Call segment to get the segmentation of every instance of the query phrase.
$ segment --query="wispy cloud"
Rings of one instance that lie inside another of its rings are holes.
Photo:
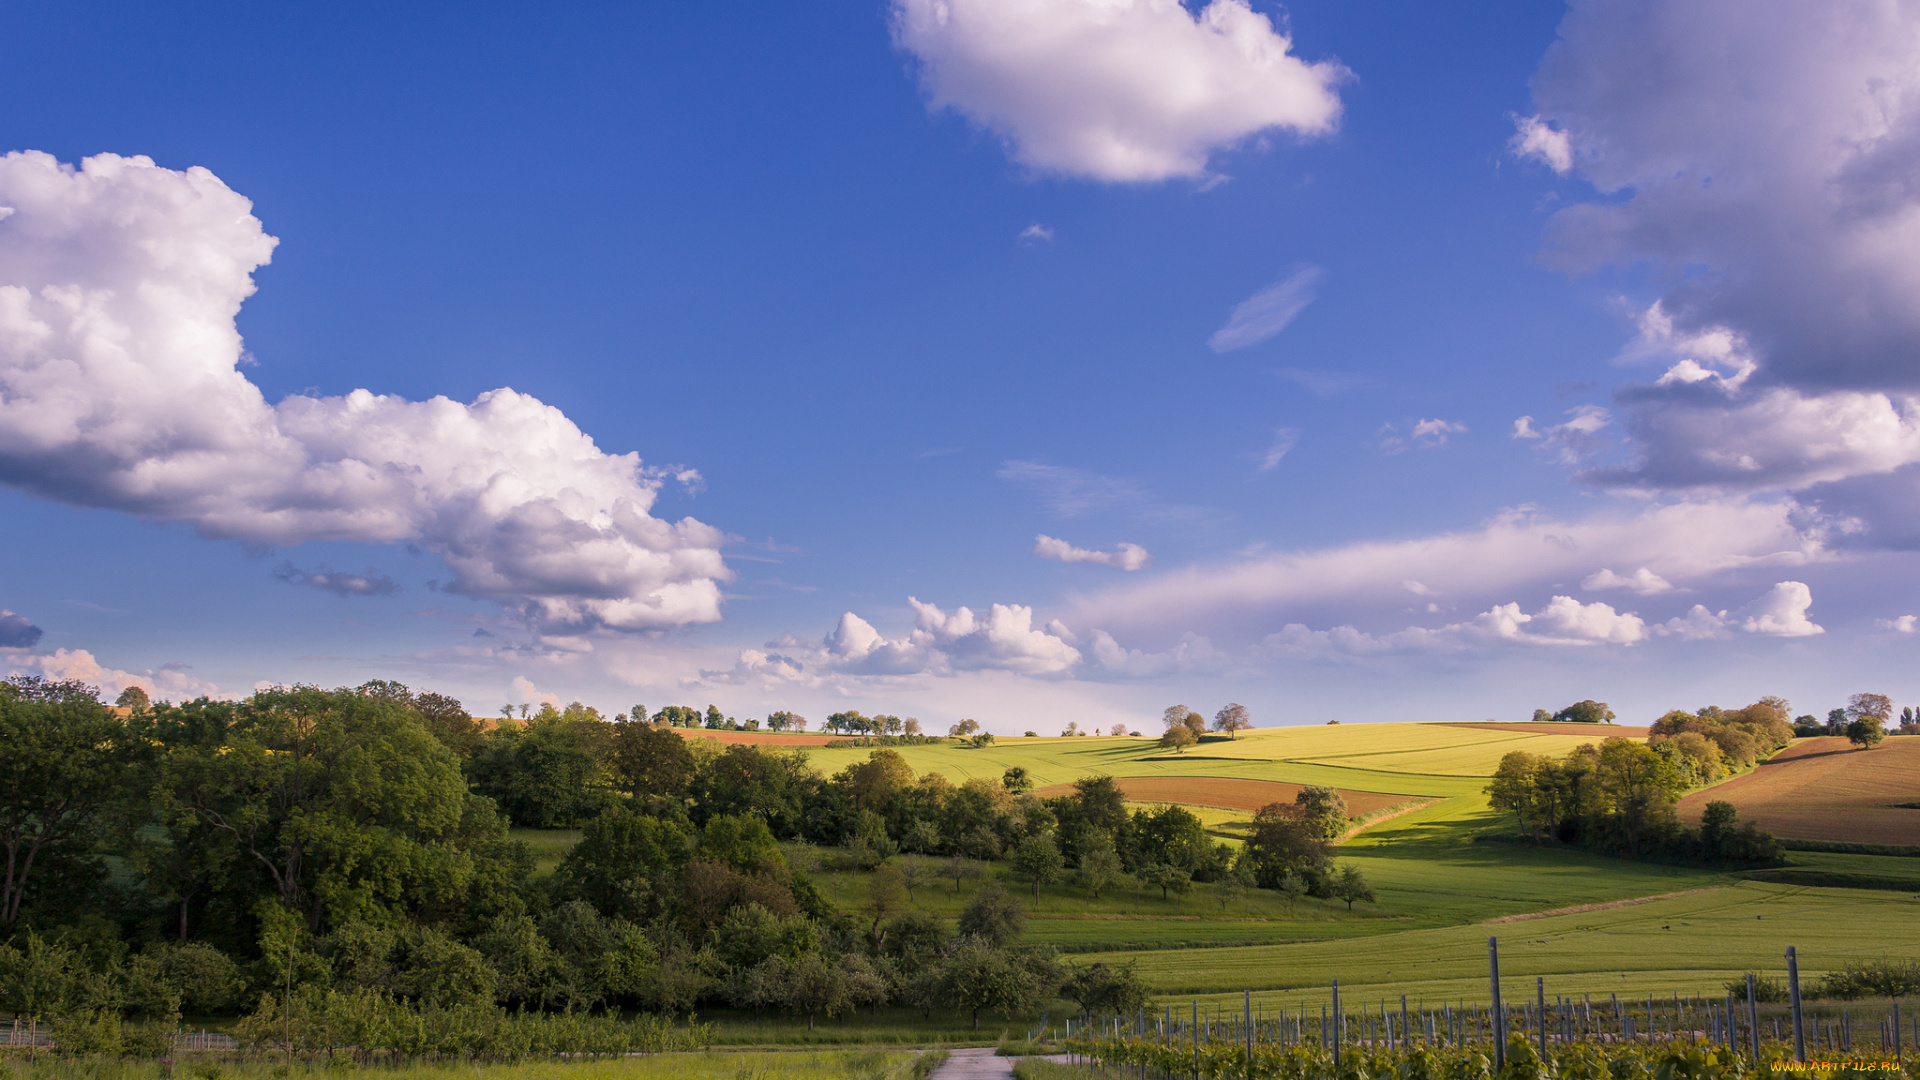
[[[1017,239],[1030,243],[1051,242],[1054,238],[1055,233],[1052,228],[1036,222],[1028,226],[1018,234]]]
[[[1109,566],[1129,573],[1143,568],[1150,562],[1150,556],[1145,548],[1137,544],[1122,542],[1111,552],[1079,548],[1063,540],[1042,534],[1037,537],[1032,551],[1035,556],[1068,563],[1091,563]]]
[[[1277,467],[1283,458],[1298,444],[1300,433],[1297,429],[1287,428],[1279,428],[1274,431],[1273,440],[1262,456],[1261,463],[1257,471],[1262,472],[1270,471]]]
[[[1268,339],[1279,333],[1307,306],[1316,298],[1318,284],[1325,273],[1319,266],[1306,266],[1255,294],[1235,307],[1230,314],[1227,323],[1210,337],[1209,345],[1218,354],[1247,347]]]
[[[362,575],[331,571],[326,569],[304,570],[287,561],[274,571],[274,577],[289,583],[304,585],[343,597],[389,595],[399,592],[399,585],[389,577],[370,567]]]
[[[1052,513],[1063,518],[1077,517],[1092,511],[1144,504],[1147,500],[1146,493],[1131,480],[1107,476],[1084,469],[1017,460],[1005,462],[997,474],[1000,479],[1023,486],[1034,492]]]

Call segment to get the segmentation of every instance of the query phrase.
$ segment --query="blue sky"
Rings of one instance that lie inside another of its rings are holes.
[[[1597,696],[1630,718],[1778,692],[1819,713],[1860,689],[1912,698],[1914,389],[1920,318],[1914,17],[1859,3],[1808,11],[1728,2],[1404,5],[899,0],[720,13],[691,6],[331,6],[14,4],[9,15],[0,259],[0,430],[0,503],[11,521],[0,581],[0,659],[18,670],[145,684],[164,696],[386,677],[456,693],[477,712],[549,696],[603,707],[717,702],[728,713],[882,711],[999,729],[1150,721],[1167,704],[1247,703],[1257,721],[1515,717]]]

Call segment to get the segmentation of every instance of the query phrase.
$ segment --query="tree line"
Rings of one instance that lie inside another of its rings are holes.
[[[89,686],[23,677],[0,683],[0,1007],[77,1027],[125,1018],[249,1013],[255,1026],[307,1017],[428,1013],[472,1023],[492,1009],[569,1013],[608,1007],[670,1017],[717,1004],[817,1018],[877,1004],[1007,1014],[1065,995],[1089,1010],[1137,1007],[1144,992],[1130,968],[1066,966],[1050,948],[1020,944],[1023,904],[996,885],[978,887],[955,923],[911,908],[913,890],[979,878],[984,860],[1000,860],[1033,889],[1064,882],[1095,896],[1126,884],[1182,895],[1196,882],[1364,902],[1374,898],[1358,872],[1334,866],[1331,843],[1348,824],[1339,793],[1320,788],[1264,810],[1237,856],[1182,807],[1130,808],[1110,777],[1087,777],[1066,794],[1043,799],[1023,769],[954,784],[938,773],[915,775],[898,753],[883,748],[826,775],[801,750],[688,739],[665,723],[605,720],[586,706],[546,707],[522,723],[482,724],[453,699],[380,680],[355,688],[275,687],[238,701],[153,702],[123,694],[119,716]],[[863,871],[861,900],[845,911],[828,902],[788,851],[822,851],[832,867]],[[511,826],[580,826],[583,835],[550,875],[535,875],[533,853],[509,834]]]
[[[1618,737],[1578,747],[1559,759],[1515,750],[1504,756],[1486,790],[1493,808],[1513,814],[1536,844],[1549,839],[1633,858],[1675,858],[1718,865],[1765,865],[1780,861],[1779,842],[1752,823],[1739,823],[1734,806],[1721,800],[1709,804],[1698,830],[1682,826],[1673,808],[1685,792],[1750,768],[1793,741],[1794,729],[1785,718],[1789,705],[1783,698],[1767,697],[1741,709],[1707,706],[1695,712],[1673,710],[1655,722],[1645,743]]]

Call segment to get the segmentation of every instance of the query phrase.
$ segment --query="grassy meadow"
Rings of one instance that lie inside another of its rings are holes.
[[[1475,841],[1477,835],[1512,830],[1512,823],[1490,809],[1482,790],[1501,756],[1513,749],[1555,755],[1610,732],[1375,723],[1254,731],[1233,740],[1214,737],[1180,755],[1132,737],[1008,738],[980,748],[949,744],[897,748],[917,775],[936,770],[955,782],[1023,766],[1040,788],[1088,776],[1235,777],[1424,797],[1432,802],[1374,823],[1340,845],[1339,858],[1358,867],[1377,890],[1378,903],[1354,906],[1257,890],[1239,894],[1201,883],[1182,896],[1125,883],[1094,898],[1068,880],[1034,890],[999,863],[985,864],[980,878],[958,882],[935,876],[944,860],[902,854],[895,865],[921,865],[932,879],[915,887],[910,906],[952,918],[978,889],[998,883],[1029,909],[1025,941],[1056,946],[1074,962],[1132,962],[1160,998],[1236,1009],[1245,990],[1265,1007],[1319,1006],[1336,977],[1351,1000],[1485,1001],[1487,937],[1498,936],[1510,993],[1531,994],[1535,976],[1547,978],[1547,994],[1714,994],[1745,972],[1780,975],[1786,946],[1796,945],[1806,979],[1857,959],[1920,953],[1920,897],[1899,891],[1828,888],[1751,879],[1738,874],[1625,861],[1558,848]],[[900,1013],[856,1016],[824,1024],[814,1039],[965,1038],[948,1020]],[[855,911],[866,903],[870,878],[860,871],[832,869],[830,853],[790,844],[791,859],[836,906]],[[1920,879],[1920,858],[1793,852],[1796,872]],[[779,1018],[714,1015],[723,1040],[736,1043],[799,1041],[805,1034]],[[1236,845],[1250,826],[1250,812],[1198,805],[1195,810],[1213,836]],[[524,832],[543,868],[550,868],[577,834]],[[831,773],[868,755],[866,748],[812,749],[812,764]]]

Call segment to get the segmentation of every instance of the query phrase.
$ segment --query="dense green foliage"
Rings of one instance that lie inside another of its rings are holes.
[[[1673,810],[1681,794],[1751,767],[1793,740],[1784,701],[1766,699],[1740,710],[1705,707],[1696,713],[1674,710],[1655,722],[1645,743],[1620,738],[1579,747],[1557,760],[1516,750],[1504,756],[1486,791],[1494,808],[1512,814],[1536,841],[1551,839],[1635,858],[1682,858],[1712,865],[1755,866],[1779,864],[1782,852],[1776,840],[1753,825],[1737,823],[1735,808],[1726,802],[1711,803],[1698,830],[1682,828]]]

